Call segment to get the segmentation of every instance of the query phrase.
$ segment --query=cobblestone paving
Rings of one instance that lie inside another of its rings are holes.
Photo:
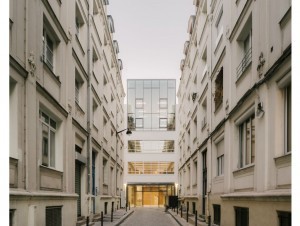
[[[178,226],[178,223],[174,220],[170,214],[166,213],[164,208],[154,208],[142,207],[140,208],[135,208],[134,213],[120,225],[123,226]]]

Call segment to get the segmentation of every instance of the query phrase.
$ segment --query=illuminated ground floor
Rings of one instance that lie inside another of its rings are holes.
[[[167,203],[168,205],[168,197],[176,195],[175,192],[175,184],[128,184],[127,191],[127,199],[128,205],[135,207],[164,207]]]

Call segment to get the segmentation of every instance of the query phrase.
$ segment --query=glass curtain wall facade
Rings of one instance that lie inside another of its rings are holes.
[[[157,130],[174,131],[175,129],[176,96],[176,80],[170,80],[166,79],[162,80],[156,80],[128,80],[127,88],[128,86],[127,100],[128,128],[131,130]]]

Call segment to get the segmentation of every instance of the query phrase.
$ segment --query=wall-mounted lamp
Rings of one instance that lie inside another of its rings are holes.
[[[264,115],[263,104],[260,100],[260,103],[259,101],[257,105],[256,116],[258,118],[260,118]]]

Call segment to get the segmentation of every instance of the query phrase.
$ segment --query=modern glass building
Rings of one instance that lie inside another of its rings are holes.
[[[128,80],[127,87],[127,119],[128,128],[133,131],[132,135],[127,138],[127,149],[124,156],[125,164],[125,177],[126,201],[132,206],[164,206],[168,201],[168,196],[177,195],[176,189],[177,187],[177,173],[175,169],[177,168],[175,143],[176,133],[176,80],[172,79],[156,79],[150,80]]]

